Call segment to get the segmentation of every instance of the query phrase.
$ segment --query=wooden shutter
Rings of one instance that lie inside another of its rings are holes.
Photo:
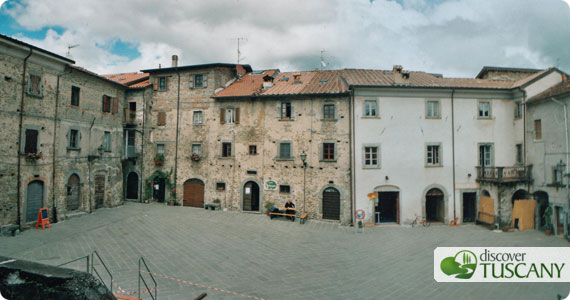
[[[153,90],[156,91],[158,90],[158,77],[154,77],[153,80]]]
[[[193,89],[194,87],[194,76],[196,75],[190,75],[189,86],[190,89]]]
[[[203,82],[202,86],[203,88],[207,88],[208,84],[208,76],[209,75],[205,74],[203,76]]]
[[[225,110],[226,109],[222,108],[220,110],[220,122],[221,124],[225,124]]]
[[[105,112],[110,112],[110,108],[111,104],[110,102],[111,98],[109,96],[103,95],[102,105],[103,105],[102,111]]]
[[[236,108],[235,109],[235,124],[239,124],[240,122],[240,108],[238,107]]]
[[[112,112],[113,114],[117,114],[118,112],[118,99],[117,97],[113,97],[112,100]]]
[[[166,112],[158,112],[158,116],[157,123],[158,126],[162,126],[166,125]]]

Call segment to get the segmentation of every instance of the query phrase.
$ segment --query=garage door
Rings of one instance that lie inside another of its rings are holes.
[[[26,222],[36,221],[38,214],[39,210],[43,205],[43,188],[44,186],[42,181],[33,181],[28,185],[27,190],[26,213]]]
[[[197,207],[204,208],[204,184],[201,180],[197,179],[189,179],[184,184],[183,206]]]
[[[339,191],[334,188],[327,188],[323,193],[323,219],[338,220],[340,219],[340,195]]]

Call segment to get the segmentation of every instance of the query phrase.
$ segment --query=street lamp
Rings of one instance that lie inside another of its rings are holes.
[[[307,164],[306,160],[307,158],[307,154],[303,151],[300,155],[301,159],[303,163],[304,176],[303,177],[303,187],[304,185],[303,192],[303,212],[305,212],[306,190],[306,170]]]

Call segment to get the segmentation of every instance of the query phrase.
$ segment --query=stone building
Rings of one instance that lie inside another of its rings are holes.
[[[214,149],[214,157],[210,156],[210,166],[214,171],[210,179],[214,198],[220,198],[225,207],[247,211],[264,211],[264,203],[271,202],[282,207],[288,199],[292,200],[300,211],[307,212],[312,219],[338,220],[343,224],[351,223],[350,148],[350,136],[349,132],[350,112],[348,91],[340,76],[341,71],[280,72],[276,70],[267,70],[247,74],[214,96],[217,121],[210,123],[210,149]]]
[[[50,52],[2,35],[0,39],[0,60],[2,80],[0,87],[1,124],[0,135],[3,141],[1,145],[0,184],[4,191],[0,197],[0,225],[12,224],[29,225],[36,221],[39,208],[47,206],[52,223],[77,213],[90,212],[96,208],[116,206],[121,203],[122,179],[121,161],[122,157],[122,111],[126,87],[122,85],[75,66],[73,61]]]
[[[526,140],[527,150],[527,161],[533,164],[533,183],[528,191],[537,201],[535,224],[537,229],[544,228],[545,222],[544,214],[548,206],[552,211],[551,220],[555,234],[568,236],[568,220],[570,192],[569,185],[569,146],[568,103],[570,99],[570,80],[566,80],[541,93],[530,98],[526,103],[527,116],[526,120],[527,132]]]

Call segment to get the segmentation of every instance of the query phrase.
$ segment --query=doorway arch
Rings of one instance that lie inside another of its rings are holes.
[[[336,220],[340,220],[340,192],[336,188],[332,187],[328,187],[323,190],[322,196],[322,205],[323,219]]]
[[[66,207],[68,211],[72,211],[78,209],[80,205],[80,179],[78,175],[76,174],[71,174],[73,175],[69,176],[68,181],[66,188],[66,193],[67,197],[66,202]]]
[[[512,197],[512,203],[514,206],[514,201],[517,200],[525,200],[530,199],[530,195],[529,194],[526,190],[522,189],[516,190]]]
[[[256,182],[252,181],[247,181],[243,187],[243,202],[242,207],[243,211],[259,211],[260,199],[260,191],[259,186]]]
[[[183,206],[204,208],[204,198],[205,184],[201,179],[193,178],[186,181],[185,182],[183,187],[184,191],[183,196]]]
[[[44,185],[43,181],[36,180],[29,183],[27,187],[26,208],[26,219],[25,217],[26,222],[31,222],[37,220],[38,213],[40,208],[43,207]]]
[[[126,199],[137,200],[138,200],[139,186],[139,177],[137,173],[135,172],[130,172],[127,176],[126,198]]]
[[[427,221],[432,222],[444,222],[445,212],[445,208],[444,195],[443,191],[438,188],[432,188],[426,193],[425,198],[425,210],[426,214],[425,216]]]

